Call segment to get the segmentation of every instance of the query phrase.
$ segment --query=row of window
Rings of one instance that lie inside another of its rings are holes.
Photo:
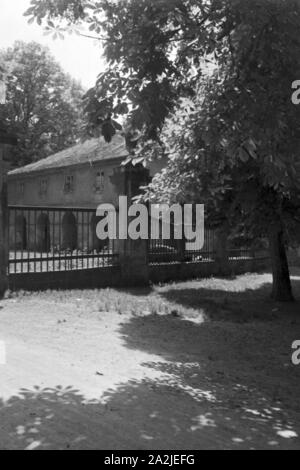
[[[105,173],[102,171],[98,171],[95,176],[95,181],[93,187],[94,192],[98,194],[103,194],[105,187]],[[75,179],[73,175],[67,174],[64,178],[63,193],[68,194],[74,192],[75,186]],[[41,178],[39,181],[39,188],[38,192],[40,197],[44,197],[48,194],[49,178]],[[23,196],[25,191],[25,183],[20,181],[18,189],[19,196]]]

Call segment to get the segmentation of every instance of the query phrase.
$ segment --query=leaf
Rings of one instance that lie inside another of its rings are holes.
[[[238,158],[244,163],[248,162],[249,158],[249,155],[241,146],[238,151]]]
[[[111,118],[111,122],[114,128],[120,131],[122,130],[122,126],[116,121],[112,119]]]

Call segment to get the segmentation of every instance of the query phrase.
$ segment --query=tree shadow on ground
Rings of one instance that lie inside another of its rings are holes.
[[[123,324],[120,331],[127,347],[157,355],[161,360],[143,365],[164,374],[164,388],[172,393],[193,398],[195,411],[194,419],[198,420],[198,425],[193,423],[192,428],[209,437],[203,444],[223,448],[261,448],[274,447],[287,448],[291,447],[300,448],[300,368],[291,363],[291,345],[300,334],[299,302],[289,305],[271,302],[267,296],[271,286],[267,283],[256,289],[248,289],[236,292],[205,288],[184,288],[184,283],[176,289],[169,285],[158,292],[175,306],[192,308],[203,320],[198,324],[194,324],[194,319],[175,315],[150,315],[131,318],[129,322]],[[294,289],[299,293],[300,281],[294,279]],[[177,406],[184,406],[184,398],[182,403]],[[157,390],[161,387],[158,381]]]
[[[150,286],[146,286],[142,287],[134,287],[114,288],[114,290],[120,293],[130,294],[134,296],[141,297],[147,296],[153,292],[153,288]]]
[[[265,300],[265,286],[258,289],[235,292],[214,291],[193,293],[183,287],[175,290],[170,286],[158,291],[162,298],[170,298],[174,304],[191,306],[204,319],[200,325],[179,316],[150,314],[141,316],[132,316],[121,324],[119,330],[125,346],[137,354],[137,350],[155,354],[158,360],[143,363],[146,379],[119,384],[115,389],[108,390],[97,400],[87,401],[81,392],[70,387],[23,390],[5,402],[0,400],[0,449],[102,449],[106,450],[153,449],[163,450],[190,449],[300,449],[300,368],[291,364],[291,344],[299,335],[299,319],[292,310],[284,317],[284,310],[273,312],[274,308],[282,308]],[[238,320],[238,314],[225,309],[221,316],[222,307],[216,308],[204,300],[206,295],[208,300],[217,296],[229,295],[233,303],[238,301],[245,310],[244,315],[252,311],[252,304],[260,312],[258,318]],[[263,317],[264,310],[267,320]]]
[[[267,322],[276,320],[291,321],[299,322],[300,318],[300,282],[300,277],[295,277],[291,279],[296,300],[290,303],[282,302],[274,302],[271,298],[272,283],[267,282],[256,288],[249,287],[243,290],[230,290],[193,286],[188,288],[180,287],[175,289],[171,287],[164,289],[159,292],[162,298],[172,303],[176,306],[194,309],[199,312],[204,312],[206,319],[212,321],[223,321],[239,323],[243,323],[256,321]]]
[[[10,449],[44,450],[55,449],[63,450],[90,449],[118,450],[131,449],[198,449],[255,448],[275,447],[296,448],[294,439],[283,439],[278,436],[278,430],[284,430],[287,436],[294,432],[294,424],[277,409],[268,408],[263,399],[257,404],[255,409],[246,412],[245,408],[248,404],[241,403],[239,408],[228,409],[225,403],[213,404],[214,399],[212,394],[203,393],[193,397],[190,390],[178,388],[171,380],[164,379],[160,382],[148,380],[122,385],[115,391],[108,391],[105,396],[105,401],[86,401],[79,391],[71,387],[47,389],[22,390],[19,396],[14,396],[6,402],[0,402],[0,446],[1,450]]]

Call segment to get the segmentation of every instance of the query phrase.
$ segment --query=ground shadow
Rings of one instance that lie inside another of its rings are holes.
[[[258,321],[267,322],[275,319],[292,320],[296,321],[300,316],[300,277],[298,270],[294,271],[297,275],[292,276],[292,285],[295,298],[295,302],[275,302],[271,299],[272,283],[267,281],[256,288],[250,285],[245,289],[240,289],[233,290],[224,288],[220,289],[210,287],[206,288],[201,285],[198,286],[191,282],[191,287],[187,287],[183,284],[175,289],[171,287],[165,289],[161,289],[159,293],[162,298],[176,305],[205,312],[206,318],[211,321],[246,322]]]
[[[238,445],[243,448],[290,447],[300,448],[300,371],[300,367],[295,367],[291,361],[291,345],[300,331],[299,303],[289,304],[273,303],[268,297],[270,286],[268,282],[257,289],[248,289],[236,292],[205,288],[186,288],[184,283],[175,289],[169,286],[158,291],[161,297],[176,306],[194,310],[202,320],[199,324],[180,314],[136,316],[121,325],[120,332],[127,347],[133,350],[139,350],[154,354],[162,359],[143,365],[164,375],[165,393],[192,398],[195,411],[192,428],[210,437],[204,443],[212,448],[233,448]],[[293,282],[295,291],[299,292],[300,282],[296,278]],[[160,398],[161,383],[155,384]],[[177,405],[184,407],[184,397],[182,403]]]
[[[163,315],[153,314],[128,316],[118,328],[125,346],[135,354],[139,350],[156,356],[152,362],[143,362],[146,379],[119,384],[114,390],[107,390],[98,400],[87,401],[81,392],[70,387],[24,390],[7,401],[0,401],[0,449],[102,449],[106,450],[153,449],[163,450],[190,449],[300,449],[300,368],[291,364],[291,344],[300,331],[299,311],[296,303],[287,313],[286,307],[268,302],[265,295],[269,285],[237,292],[189,287],[183,285],[175,289],[170,286],[157,291],[161,298],[170,300],[175,307],[186,306],[199,313],[204,321],[199,324],[175,314]],[[228,297],[224,309],[222,296]],[[232,309],[238,303],[238,311]]]
[[[207,319],[211,321],[223,321],[239,323],[245,323],[255,321],[267,322],[276,319],[292,320],[293,319],[298,320],[300,309],[300,303],[298,299],[293,303],[288,303],[274,302],[270,297],[270,285],[266,284],[259,289],[254,290],[250,289],[242,292],[225,292],[222,290],[214,290],[203,288],[169,289],[160,293],[161,297],[168,301],[179,306],[203,311]]]
[[[153,288],[150,286],[146,286],[142,287],[130,287],[118,288],[114,288],[114,290],[120,293],[130,294],[134,296],[141,297],[146,296],[152,293],[153,292]]]
[[[243,402],[239,408],[225,409],[225,403],[212,405],[213,398],[209,394],[198,395],[197,400],[186,390],[175,387],[172,381],[165,380],[160,383],[156,381],[146,381],[122,385],[115,391],[107,391],[104,402],[98,401],[86,401],[79,391],[71,387],[50,389],[21,390],[19,395],[0,403],[0,420],[1,424],[0,449],[25,449],[29,450],[70,449],[121,449],[166,449],[257,448],[274,447],[295,448],[295,439],[282,439],[278,437],[278,430],[285,431],[290,436],[295,432],[293,424],[277,410],[267,409],[263,400],[252,410],[246,412]]]

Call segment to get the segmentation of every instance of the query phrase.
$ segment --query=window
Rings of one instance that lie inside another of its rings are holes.
[[[104,189],[105,177],[105,175],[103,171],[99,172],[97,172],[96,176],[96,180],[94,188],[96,193],[103,193]]]
[[[18,185],[18,196],[20,197],[24,196],[25,188],[25,184],[24,182],[20,182]]]
[[[47,195],[48,187],[48,179],[46,178],[42,178],[39,182],[39,195],[42,197]]]
[[[74,176],[72,175],[67,175],[65,176],[64,187],[64,193],[72,193],[74,189]]]

